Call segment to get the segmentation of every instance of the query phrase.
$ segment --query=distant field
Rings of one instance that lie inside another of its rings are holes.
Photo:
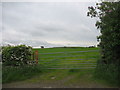
[[[87,48],[81,47],[77,47],[75,48],[48,48],[40,49],[42,48],[36,49],[32,49],[35,50],[33,51],[38,50],[39,54],[39,64],[43,66],[44,68],[55,69],[78,69],[82,68],[80,69],[87,68],[94,68],[96,66],[96,62],[99,56],[99,48]]]

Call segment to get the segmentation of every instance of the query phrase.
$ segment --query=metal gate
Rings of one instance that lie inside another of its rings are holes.
[[[39,55],[38,61],[35,61],[39,64],[45,69],[82,69],[95,68],[96,66],[97,57],[96,52],[98,52],[98,50],[90,50],[86,51],[75,51],[65,52],[61,52],[45,53],[38,53]]]

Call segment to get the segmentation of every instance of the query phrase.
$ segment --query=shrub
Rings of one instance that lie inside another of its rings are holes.
[[[28,61],[31,61],[32,57],[31,59],[32,51],[32,47],[23,45],[13,46],[9,46],[11,45],[3,47],[2,48],[2,59],[3,65],[8,66],[19,66],[23,65],[28,64]]]

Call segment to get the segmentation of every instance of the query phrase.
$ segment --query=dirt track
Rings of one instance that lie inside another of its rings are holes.
[[[69,77],[61,80],[57,80],[53,82],[48,82],[44,81],[40,82],[42,81],[31,83],[33,82],[28,82],[24,81],[11,83],[7,84],[3,84],[3,88],[114,88],[109,86],[108,86],[97,83],[94,81],[92,82],[94,83],[90,83],[86,82],[88,83],[83,82],[82,84],[82,82],[75,84],[71,84],[65,85],[65,81],[66,82],[72,78],[75,78],[73,77]]]

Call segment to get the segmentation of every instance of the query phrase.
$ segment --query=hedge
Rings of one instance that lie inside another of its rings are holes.
[[[3,46],[2,49],[2,59],[3,65],[8,66],[19,66],[28,64],[28,62],[32,60],[31,55],[32,57],[32,47],[24,45],[11,46],[9,45],[7,46]]]

